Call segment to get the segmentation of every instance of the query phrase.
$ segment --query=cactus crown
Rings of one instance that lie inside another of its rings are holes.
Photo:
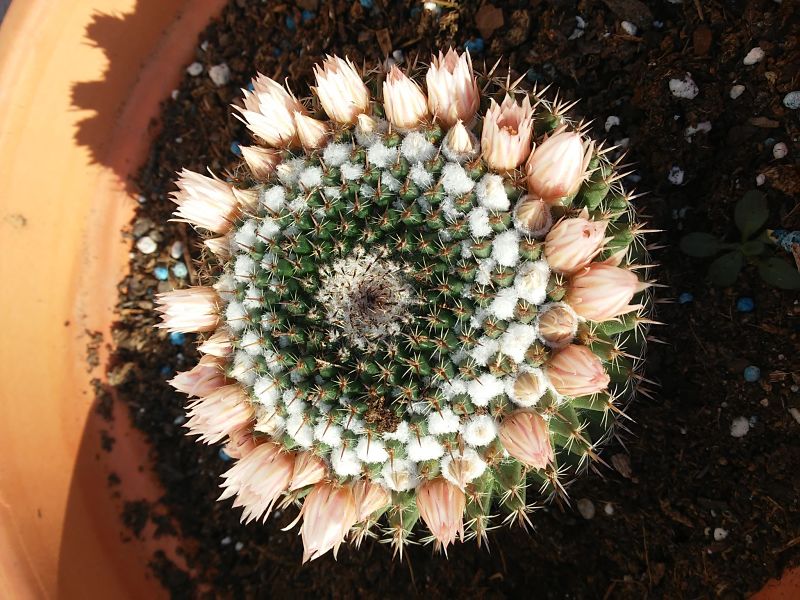
[[[177,195],[178,217],[222,235],[205,242],[213,252],[206,257],[216,294],[211,325],[184,329],[211,331],[222,349],[201,381],[212,382],[202,394],[185,386],[198,381],[198,368],[175,379],[178,388],[203,397],[193,402],[189,429],[211,441],[227,438],[240,470],[227,476],[249,518],[264,516],[278,497],[305,501],[303,537],[310,559],[339,544],[350,531],[358,541],[385,512],[387,537],[400,551],[420,517],[444,547],[458,534],[483,540],[497,504],[510,520],[524,523],[537,499],[564,493],[564,479],[592,461],[638,382],[649,299],[631,268],[645,253],[630,201],[612,164],[564,117],[565,106],[548,102],[541,93],[516,90],[500,104],[480,96],[469,58],[450,52],[428,71],[428,102],[418,86],[399,72],[389,73],[381,102],[366,99],[352,64],[332,57],[317,71],[317,93],[332,121],[317,121],[280,85],[260,76],[246,95],[242,118],[269,147],[245,148],[245,162],[231,184],[209,179],[201,185],[184,172]],[[341,525],[340,535],[325,540],[309,514],[317,507],[352,501],[355,510]],[[275,461],[249,459],[261,444],[274,444],[279,455],[295,461],[285,477]],[[189,204],[194,196],[219,219],[201,219]],[[162,300],[166,328],[176,329],[168,293]],[[226,405],[219,397],[232,388],[239,394]],[[226,198],[213,206],[211,187]],[[441,513],[435,523],[428,496]],[[483,119],[476,115],[480,103],[489,110]],[[246,477],[240,472],[249,460],[254,465]],[[307,478],[309,460],[317,467]]]

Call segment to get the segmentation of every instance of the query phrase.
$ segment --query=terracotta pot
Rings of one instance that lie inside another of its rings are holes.
[[[0,198],[0,304],[3,308],[0,378],[0,598],[154,598],[166,595],[146,568],[156,546],[145,536],[124,542],[121,499],[158,498],[159,490],[146,464],[147,452],[141,437],[131,429],[125,407],[116,407],[114,421],[109,423],[96,413],[92,378],[102,377],[102,366],[90,371],[87,362],[88,331],[101,333],[98,362],[104,362],[117,293],[116,285],[124,273],[129,249],[118,234],[131,218],[135,200],[126,189],[126,180],[145,159],[151,139],[147,128],[190,60],[200,32],[225,3],[218,0],[14,0],[0,28]],[[117,440],[113,453],[101,451],[100,432],[105,429]],[[119,474],[121,485],[113,489],[107,484],[109,473]],[[169,540],[157,544],[168,553],[174,553]]]

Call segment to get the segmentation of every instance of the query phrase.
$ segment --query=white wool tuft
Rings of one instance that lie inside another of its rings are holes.
[[[500,265],[508,267],[513,267],[517,265],[520,257],[519,248],[520,234],[514,230],[508,230],[495,237],[492,243],[492,256]]]
[[[440,458],[444,452],[444,448],[442,446],[434,436],[424,436],[418,439],[416,435],[412,435],[407,445],[407,454],[409,459],[415,462],[418,462]]]
[[[506,193],[504,186],[503,178],[496,174],[488,173],[479,182],[476,187],[476,195],[479,203],[487,209],[495,211],[507,211],[510,207],[510,201]]]
[[[390,191],[394,192],[398,191],[402,187],[402,183],[397,179],[387,170],[381,173],[380,180],[381,187],[388,189]]]
[[[478,415],[472,417],[466,424],[464,428],[463,435],[465,442],[469,445],[475,447],[485,446],[494,440],[497,435],[497,425],[494,419],[488,415]]]
[[[241,347],[248,355],[255,356],[261,353],[261,347],[260,345],[262,340],[260,334],[253,330],[247,330],[241,338],[240,345]]]
[[[241,250],[247,250],[251,249],[255,243],[257,239],[256,233],[257,223],[255,219],[248,219],[236,232],[234,235],[234,240]]]
[[[468,259],[472,257],[471,244],[470,240],[463,240],[461,243],[461,250],[460,254],[461,258]]]
[[[323,152],[323,160],[327,166],[339,167],[349,159],[351,148],[348,144],[336,143],[329,143],[325,148]]]
[[[300,173],[298,179],[301,186],[307,190],[322,185],[322,169],[318,166],[311,166],[303,169]]]
[[[234,300],[229,303],[225,311],[225,316],[228,326],[235,332],[241,332],[247,324],[247,320],[249,316],[243,304]]]
[[[379,168],[385,168],[393,165],[397,157],[398,152],[397,148],[390,148],[379,142],[377,142],[370,146],[367,152],[367,161],[371,164]]]
[[[232,301],[235,296],[235,291],[237,286],[234,277],[229,273],[224,273],[213,285],[214,288],[223,300],[228,301]]]
[[[325,197],[331,200],[338,200],[341,196],[341,190],[337,187],[331,186],[327,186],[323,188],[323,192]]]
[[[464,214],[464,213],[456,209],[454,201],[450,196],[446,196],[442,201],[440,205],[443,212],[447,220],[451,223],[455,221]],[[441,230],[439,234],[444,233],[444,230]]]
[[[274,438],[280,436],[284,431],[286,422],[285,418],[279,415],[274,408],[256,406],[256,423],[253,430],[260,432],[265,433]]]
[[[408,423],[405,421],[401,421],[394,432],[383,432],[382,437],[386,440],[394,440],[398,441],[402,443],[406,443],[409,438],[410,431],[409,430]]]
[[[355,164],[348,161],[342,164],[340,168],[342,179],[346,181],[359,179],[363,176],[364,170],[363,166],[359,164]]]
[[[445,399],[449,401],[457,395],[466,393],[466,382],[460,378],[454,378],[449,381],[441,385],[439,389]]]
[[[280,395],[280,389],[275,379],[269,376],[260,376],[254,381],[253,392],[258,402],[263,405],[269,407],[275,407]]]
[[[239,281],[248,281],[253,278],[256,270],[256,264],[253,258],[245,254],[241,254],[236,257],[234,267],[234,276]]]
[[[256,376],[254,368],[254,358],[244,351],[235,351],[233,363],[230,372],[230,376],[247,386],[252,386],[255,380]]]
[[[396,459],[386,463],[382,469],[381,473],[387,486],[392,490],[398,492],[407,491],[415,488],[419,482],[419,478],[416,464],[411,461],[400,459]]]
[[[265,207],[275,212],[279,211],[285,205],[285,189],[281,186],[274,186],[265,190],[262,198],[262,202]]]
[[[504,386],[503,382],[491,373],[484,373],[476,379],[471,381],[467,384],[467,391],[473,403],[477,406],[487,406],[491,400],[499,395],[504,393]]]
[[[242,302],[245,308],[249,310],[261,308],[263,301],[263,294],[262,290],[251,283],[248,287],[245,293],[245,297]]]
[[[428,430],[431,435],[438,435],[457,432],[460,425],[460,417],[453,412],[450,408],[445,407],[438,411],[432,411],[428,417]]]
[[[308,200],[304,194],[298,194],[288,205],[288,209],[293,212],[303,212],[308,210]]]
[[[470,230],[474,238],[484,237],[491,234],[493,230],[490,225],[488,212],[486,208],[482,207],[474,207],[469,213],[467,217]]]
[[[549,266],[545,260],[541,260],[534,262],[526,262],[519,266],[517,270],[517,274],[514,281],[514,287],[521,298],[533,304],[540,304],[545,300],[547,292],[547,285],[550,274]]]
[[[301,172],[305,167],[305,160],[301,158],[294,158],[280,163],[277,168],[277,174],[280,181],[286,186],[291,187],[296,184]]]
[[[477,259],[478,269],[475,278],[476,283],[483,285],[489,285],[491,281],[491,274],[497,264],[496,260],[493,258]]]
[[[430,187],[433,183],[433,176],[420,162],[412,165],[409,171],[409,176],[413,183],[421,188],[426,189]]]
[[[478,307],[475,312],[470,318],[470,326],[475,329],[481,328],[486,318],[489,314],[489,312],[486,308]]]
[[[416,131],[412,131],[406,135],[400,147],[401,154],[411,163],[423,162],[428,160],[434,156],[436,152],[435,146],[426,139],[423,134]]]
[[[258,236],[264,239],[271,239],[277,236],[280,231],[280,226],[275,220],[268,216],[265,216],[261,224],[258,229]]]
[[[300,414],[307,414],[309,405],[298,396],[297,396],[295,391],[287,389],[288,395],[284,392],[283,398],[284,404],[287,414],[291,415]]]
[[[269,348],[264,348],[263,353],[267,366],[271,373],[278,373],[284,370],[283,366],[277,359],[277,354]]]
[[[471,350],[470,354],[479,366],[486,366],[491,358],[499,349],[499,341],[485,336],[479,339],[477,345]]]
[[[305,415],[302,413],[296,413],[287,418],[286,423],[286,433],[300,446],[304,448],[308,448],[312,446],[314,441],[313,431],[312,427],[305,423],[304,419]]]
[[[344,448],[335,450],[331,455],[331,462],[334,472],[341,477],[354,476],[361,474],[361,463],[353,450]]]
[[[342,427],[334,423],[330,423],[326,417],[322,417],[314,429],[314,437],[325,444],[334,448],[340,447],[342,442]]]
[[[534,326],[516,322],[510,324],[507,329],[499,339],[500,351],[504,354],[508,356],[517,363],[521,363],[524,361],[525,353],[532,343],[536,340],[537,332]]]
[[[358,435],[362,434],[366,432],[366,428],[363,420],[354,417],[352,418],[348,417],[344,418],[342,424],[344,428]]]
[[[496,295],[494,299],[487,309],[497,319],[508,320],[512,319],[518,299],[518,294],[515,288],[509,287],[500,290]]]
[[[471,191],[476,184],[469,176],[460,164],[453,162],[449,162],[443,167],[440,181],[448,195],[460,196]]]
[[[373,437],[361,436],[355,450],[357,457],[362,461],[366,463],[382,463],[389,459],[389,455],[385,448],[384,443],[379,439]]]

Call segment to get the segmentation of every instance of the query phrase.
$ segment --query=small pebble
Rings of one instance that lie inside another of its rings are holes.
[[[236,545],[235,543],[234,548],[236,552],[240,552],[244,547],[244,544],[241,542],[236,542]]]
[[[752,298],[748,297],[741,297],[737,300],[736,307],[737,311],[744,313],[748,313],[754,311],[754,302]]]
[[[203,65],[198,62],[194,62],[188,66],[186,70],[189,75],[195,77],[201,74],[203,70]]]
[[[183,262],[178,262],[173,265],[172,270],[173,274],[177,277],[181,279],[186,278],[188,274],[188,270],[186,266]]]
[[[170,376],[173,372],[172,368],[168,365],[163,365],[160,369],[160,375],[165,378]]]
[[[686,304],[691,302],[694,300],[693,295],[689,292],[684,292],[679,295],[679,296],[678,300],[680,304]]]
[[[751,365],[744,369],[743,375],[746,382],[757,382],[760,378],[760,370],[757,366]]]
[[[615,126],[620,126],[620,120],[618,116],[612,115],[606,119],[605,126],[605,131],[608,132]]]
[[[586,498],[583,498],[577,501],[577,507],[579,512],[584,519],[589,520],[593,519],[596,513],[595,507],[592,501]]]
[[[187,420],[185,415],[178,415],[173,421],[173,425],[179,426],[186,422],[186,420]]]
[[[405,57],[403,51],[399,49],[392,51],[392,57],[396,64],[400,65],[404,63]]]
[[[783,101],[784,106],[790,109],[795,110],[800,108],[800,90],[796,90],[788,93],[784,96]]]
[[[217,87],[223,86],[229,83],[231,78],[231,71],[229,66],[225,63],[220,63],[222,64],[215,65],[210,68],[208,72],[210,78]]]
[[[206,52],[207,51],[209,46],[209,41],[208,40],[204,40],[200,45],[200,49],[204,52]]]
[[[182,346],[185,340],[185,334],[181,332],[172,332],[169,336],[170,343],[177,346]]]
[[[221,540],[220,543],[221,545],[225,546],[229,545],[232,541],[232,538],[228,536],[227,536]]]
[[[369,9],[373,8],[374,4],[374,0],[360,0],[360,3],[363,8]]]
[[[290,16],[287,16],[285,20],[285,24],[287,29],[290,31],[295,31],[296,29],[296,22],[294,18]]]
[[[766,179],[765,175],[763,174],[758,174],[756,177],[756,185],[760,187],[761,186],[765,183]]]
[[[302,19],[304,23],[306,23],[314,19],[316,15],[313,11],[307,9],[302,11]]]
[[[668,175],[668,181],[674,185],[681,185],[684,180],[685,172],[681,168],[677,166],[673,166],[670,171]]]
[[[157,244],[151,237],[147,236],[143,236],[137,240],[136,246],[138,250],[144,254],[151,254],[157,250]]]
[[[686,138],[690,140],[692,136],[699,132],[706,133],[710,132],[712,128],[712,124],[708,121],[704,121],[697,124],[697,126],[689,126],[685,129],[684,134]]]
[[[759,47],[753,47],[743,59],[743,64],[749,66],[753,65],[762,61],[765,55],[764,51]]]
[[[713,537],[715,541],[722,541],[728,537],[728,531],[720,527],[714,529],[713,533]]]
[[[232,458],[232,457],[227,454],[224,449],[225,448],[220,448],[218,455],[220,459],[224,462],[228,462],[233,459]]]
[[[423,6],[424,10],[437,14],[441,12],[441,8],[436,2],[428,1],[429,2],[424,2]]]
[[[167,267],[161,265],[154,268],[153,275],[160,281],[164,281],[168,279],[169,275],[169,271]]]
[[[788,148],[786,144],[781,141],[773,146],[772,152],[775,159],[781,159],[787,156],[788,152]]]
[[[699,89],[689,73],[686,73],[685,77],[681,79],[674,78],[669,80],[669,87],[673,96],[685,99],[693,99],[698,95]]]
[[[177,100],[179,96],[179,90],[175,89],[171,91],[171,97],[173,100]]]
[[[749,420],[744,417],[738,417],[732,421],[730,428],[730,433],[732,437],[739,438],[744,437],[749,432],[750,426]]]
[[[181,257],[183,253],[183,249],[184,247],[181,241],[177,240],[171,245],[170,250],[170,256],[175,259],[177,259]]]
[[[604,506],[604,513],[609,516],[613,515],[614,513],[614,508],[612,504],[607,502]]]
[[[233,154],[238,157],[242,157],[242,155],[241,146],[239,142],[235,141],[231,143],[230,149]]]
[[[465,50],[467,50],[471,53],[476,54],[483,52],[485,44],[482,38],[479,37],[466,41],[464,45]]]
[[[636,35],[638,30],[635,24],[628,21],[622,21],[621,24],[622,29],[629,35],[634,36]]]
[[[141,194],[140,193],[137,197],[137,200],[139,204],[145,204],[147,201],[147,197]]]
[[[795,419],[798,424],[800,424],[800,411],[796,408],[792,407],[787,410],[794,419]]]
[[[746,88],[744,85],[739,84],[732,86],[732,87],[729,93],[731,99],[736,99],[740,97],[744,92]]]

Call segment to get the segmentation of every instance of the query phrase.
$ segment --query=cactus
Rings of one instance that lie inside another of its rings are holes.
[[[186,426],[208,444],[227,440],[226,451],[238,461],[225,475],[223,498],[235,496],[246,520],[266,518],[275,502],[300,503],[305,561],[377,532],[400,553],[423,525],[432,535],[416,534],[444,549],[458,537],[482,542],[495,521],[529,523],[531,509],[541,501],[564,495],[568,479],[594,462],[635,390],[645,381],[641,373],[650,305],[646,272],[643,231],[614,164],[564,114],[568,107],[508,83],[501,102],[480,93],[469,55],[452,52],[434,58],[426,76],[427,92],[394,66],[378,94],[370,92],[351,63],[333,56],[316,69],[316,94],[329,120],[318,119],[283,86],[259,74],[238,112],[260,143],[243,149],[243,166],[229,182],[184,170],[178,181],[176,218],[194,224],[205,237],[204,272],[210,273],[207,286],[161,294],[159,302],[166,330],[203,333],[200,364],[172,380],[177,389],[193,397]]]

